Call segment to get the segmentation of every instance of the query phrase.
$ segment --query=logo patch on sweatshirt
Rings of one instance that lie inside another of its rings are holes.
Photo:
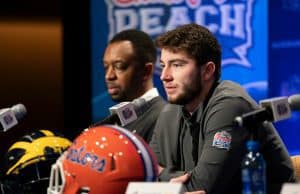
[[[229,133],[225,131],[220,131],[222,132],[217,132],[214,136],[213,142],[212,145],[213,147],[229,150],[230,148],[230,146],[232,138],[230,134]]]

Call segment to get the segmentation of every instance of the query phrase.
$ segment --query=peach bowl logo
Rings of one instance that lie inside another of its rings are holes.
[[[196,23],[205,26],[216,35],[222,46],[223,54],[222,65],[237,65],[247,68],[251,67],[251,64],[247,58],[248,49],[252,46],[252,26],[251,26],[254,0],[105,0],[108,9],[107,15],[109,26],[109,39],[113,37],[113,35],[123,30],[132,28],[139,29],[148,33],[153,38],[167,31],[175,28],[178,26],[189,23]],[[159,64],[156,69],[156,72],[160,72]]]

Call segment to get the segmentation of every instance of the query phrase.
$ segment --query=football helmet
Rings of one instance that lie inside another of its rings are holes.
[[[70,141],[57,132],[43,129],[39,130],[35,130],[24,136],[10,147],[4,157],[2,172],[1,183],[1,192],[6,194],[7,193],[46,193],[47,187],[49,182],[49,178],[51,166],[64,151],[71,145]]]
[[[90,128],[85,130],[75,139],[70,147],[57,161],[52,167],[51,172],[48,190],[48,194],[77,194],[81,193],[96,194],[102,193],[109,194],[120,194],[125,193],[128,183],[132,181],[140,181],[149,182],[156,181],[157,177],[157,163],[149,147],[140,137],[125,129],[114,125],[103,125]]]

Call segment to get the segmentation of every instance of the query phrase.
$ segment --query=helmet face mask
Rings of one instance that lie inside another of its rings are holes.
[[[104,126],[99,126],[86,130],[79,136],[75,140],[68,150],[62,155],[52,167],[51,172],[48,190],[48,194],[58,194],[63,193],[67,194],[76,193],[87,193],[91,194],[104,193],[108,194],[121,193],[125,193],[127,186],[130,181],[155,181],[157,176],[157,164],[149,147],[142,139],[125,129],[115,126],[108,125]]]
[[[24,136],[18,141],[11,146],[4,157],[1,181],[1,188],[2,193],[17,193],[21,194],[25,193],[29,193],[33,194],[38,193],[45,193],[47,187],[49,183],[49,177],[52,163],[54,163],[64,150],[66,150],[71,144],[71,142],[60,134],[53,131],[47,130],[35,130],[29,134]]]
[[[49,182],[49,185],[52,186],[50,190],[48,187],[47,192],[49,194],[57,194],[62,193],[64,187],[66,182],[63,170],[62,163],[61,161],[63,161],[65,157],[65,152],[56,162],[56,163],[52,165],[51,170]]]
[[[14,174],[6,175],[3,181],[2,180],[5,193],[39,193],[41,192],[41,188],[47,188],[49,181],[50,166],[56,161],[56,157],[51,160],[42,160],[34,159],[35,163],[32,163],[23,168],[18,170],[18,174]]]

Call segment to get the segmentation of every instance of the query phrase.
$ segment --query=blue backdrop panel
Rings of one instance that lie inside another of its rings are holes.
[[[276,1],[256,0],[162,0],[108,0],[104,1],[96,0],[91,0],[91,26],[92,34],[91,38],[92,52],[92,111],[93,122],[103,118],[109,114],[108,108],[114,104],[107,93],[104,81],[102,58],[105,47],[110,38],[119,31],[131,28],[141,29],[149,34],[153,39],[160,34],[182,24],[194,22],[207,26],[217,37],[223,47],[222,79],[228,79],[236,81],[243,85],[254,98],[258,101],[267,97],[286,96],[300,92],[300,26],[298,20],[300,16],[300,0],[280,0]],[[297,139],[300,135],[299,118],[299,113],[294,112],[292,118],[275,124],[291,155],[299,153],[300,143]],[[159,78],[160,72],[159,64],[156,65],[154,81],[160,92],[165,95]]]
[[[299,23],[300,13],[300,0],[282,0],[278,1],[272,1],[269,6],[270,11],[269,20],[269,76],[269,96],[273,97],[276,96],[288,96],[296,93],[300,93],[300,27]],[[300,135],[300,112],[292,112],[292,118],[282,121],[275,124],[291,155],[300,154],[300,143],[299,139]]]
[[[236,81],[242,84],[251,94],[257,100],[265,98],[267,93],[267,12],[267,1],[263,0],[174,0],[167,1],[149,0],[108,0],[104,1],[92,0],[91,5],[92,47],[92,84],[93,92],[92,97],[93,121],[98,120],[108,115],[108,109],[113,103],[107,93],[105,88],[102,58],[105,47],[109,39],[115,34],[120,31],[131,28],[141,29],[149,34],[153,38],[166,31],[174,28],[180,25],[193,22],[207,26],[217,37],[222,45],[223,49],[223,73],[222,78]],[[155,84],[159,89],[160,92],[164,95],[159,78],[160,72],[160,68],[158,63],[155,70]]]

